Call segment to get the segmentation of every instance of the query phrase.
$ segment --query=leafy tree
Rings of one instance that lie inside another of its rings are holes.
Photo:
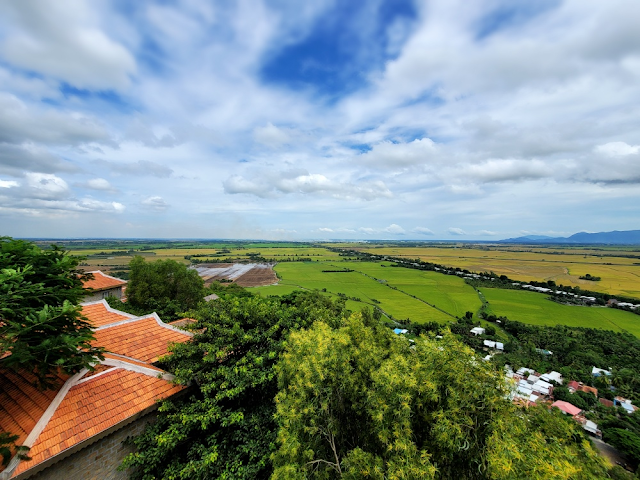
[[[277,392],[277,378],[273,367],[283,349],[289,331],[308,326],[316,319],[339,322],[344,304],[313,293],[296,292],[281,299],[256,297],[240,298],[228,296],[202,306],[188,315],[199,320],[195,327],[201,331],[188,343],[175,345],[171,355],[164,359],[166,367],[183,383],[191,382],[194,393],[186,399],[161,403],[157,422],[134,441],[140,451],[125,458],[124,467],[132,468],[132,479],[255,479],[268,478],[271,472],[270,455],[274,452],[277,428],[273,416],[275,412],[274,398]]]
[[[8,464],[14,452],[16,453],[21,460],[31,460],[26,453],[30,448],[23,446],[16,446],[15,441],[20,437],[7,432],[0,432],[0,457],[2,457],[0,465],[4,466]]]
[[[204,296],[204,283],[195,270],[173,260],[159,260],[147,263],[140,255],[130,261],[130,279],[126,290],[127,302],[134,309],[148,312],[155,311],[166,321],[178,318],[180,313],[195,308]]]
[[[0,366],[18,371],[25,369],[34,373],[40,387],[49,387],[59,369],[70,374],[92,366],[96,356],[101,357],[103,349],[90,346],[93,338],[91,326],[81,314],[81,309],[78,304],[86,293],[83,289],[82,282],[86,277],[77,268],[81,258],[71,256],[65,251],[54,245],[48,250],[43,250],[29,242],[2,237],[0,241]]]
[[[636,466],[640,463],[640,435],[637,434],[631,431],[618,428],[609,428],[604,431],[603,438],[607,442],[625,453]]]
[[[421,336],[411,343],[378,326],[367,316],[354,314],[338,329],[322,322],[316,322],[311,329],[292,332],[278,368],[280,390],[276,398],[279,448],[274,457],[274,479],[385,478],[408,479],[441,478],[543,479],[550,478],[592,479],[607,478],[606,470],[577,426],[543,409],[519,410],[506,399],[506,387],[501,373],[476,358],[469,349],[449,335],[438,341]]]

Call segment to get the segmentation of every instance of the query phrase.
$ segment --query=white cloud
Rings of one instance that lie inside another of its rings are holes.
[[[274,198],[282,195],[289,194],[318,195],[339,198],[369,200],[392,197],[391,192],[382,181],[377,181],[353,183],[340,182],[329,178],[321,174],[312,173],[302,170],[291,170],[277,173],[267,173],[260,177],[248,179],[238,175],[231,175],[223,184],[225,193],[232,194],[246,193],[262,198]]]
[[[161,196],[151,196],[146,198],[142,201],[142,205],[154,211],[159,212],[163,212],[167,210],[169,206]]]
[[[101,178],[93,178],[82,184],[86,188],[100,191],[113,192],[116,190],[110,183],[108,180]]]
[[[0,179],[0,188],[9,188],[18,187],[19,185],[19,183],[15,181],[11,181],[3,180]]]
[[[61,178],[55,175],[42,173],[29,172],[25,174],[27,191],[27,195],[32,198],[36,198],[48,200],[57,200],[68,197],[71,193],[67,183]]]
[[[317,231],[328,233],[334,232],[334,230],[330,228],[322,227],[317,229],[319,230]]]
[[[434,235],[434,233],[431,229],[424,227],[415,227],[412,231],[412,232],[417,233],[424,235]]]
[[[480,230],[478,233],[478,235],[485,236],[494,236],[498,234],[498,233],[493,231],[487,230]]]
[[[617,156],[623,156],[640,153],[640,145],[632,146],[624,142],[618,141],[616,142],[611,142],[598,146],[594,149],[597,153],[601,153],[608,156],[612,157]]]
[[[448,232],[452,235],[460,236],[467,235],[467,234],[463,229],[454,227],[450,227],[449,229],[448,227]]]
[[[387,227],[383,229],[383,232],[390,233],[396,235],[403,235],[406,233],[404,228],[396,224],[392,224]]]
[[[79,145],[91,142],[106,143],[111,143],[111,138],[104,126],[92,117],[79,112],[58,111],[50,107],[44,106],[40,108],[29,105],[13,95],[0,92],[0,141],[13,144],[22,144],[30,142],[39,142],[56,145]]]
[[[275,126],[270,121],[263,127],[258,127],[254,129],[253,134],[255,140],[260,143],[272,147],[276,147],[284,144],[288,142],[290,138],[289,134],[286,131]]]
[[[0,45],[0,52],[5,59],[18,67],[54,77],[79,88],[122,89],[129,85],[130,77],[136,70],[136,61],[124,46],[108,37],[97,25],[97,13],[91,11],[89,5],[82,0],[49,3],[45,9],[38,0],[23,0],[19,2],[3,2],[1,10],[6,18],[11,20],[11,28]]]
[[[408,143],[396,143],[389,141],[384,141],[374,145],[372,149],[364,154],[360,155],[359,159],[364,165],[373,166],[381,168],[400,168],[420,164],[427,163],[433,159],[437,152],[437,147],[431,139],[426,138],[416,139]]]

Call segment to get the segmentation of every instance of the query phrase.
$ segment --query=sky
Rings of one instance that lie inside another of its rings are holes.
[[[531,234],[569,237],[572,233],[640,229],[640,11],[637,0],[539,0],[532,2],[489,0],[236,1],[22,0],[0,2],[0,235],[37,238],[115,237],[120,238],[207,238],[296,240],[367,239],[418,240],[494,240]]]

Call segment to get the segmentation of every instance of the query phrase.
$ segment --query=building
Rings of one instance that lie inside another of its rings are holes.
[[[562,385],[563,381],[562,376],[559,372],[553,371],[552,372],[543,374],[540,378],[544,381],[549,382],[553,381],[560,385]]]
[[[482,335],[485,333],[485,329],[481,327],[475,327],[470,330],[470,332],[474,335]]]
[[[128,452],[121,442],[128,436],[140,433],[147,422],[153,420],[158,400],[180,394],[186,387],[172,383],[173,377],[154,364],[166,353],[169,343],[188,341],[192,334],[163,323],[156,314],[138,317],[110,308],[105,300],[83,304],[82,312],[94,326],[95,345],[106,347],[105,360],[96,363],[94,372],[85,369],[72,376],[59,374],[57,389],[41,391],[32,385],[33,375],[28,372],[17,373],[0,369],[0,430],[18,435],[17,444],[28,446],[31,460],[26,461],[13,458],[4,470],[0,470],[0,480],[30,478],[34,480],[56,479],[77,480],[89,478],[112,479],[128,478],[127,472],[117,472],[116,468]]]
[[[592,369],[592,376],[597,377],[603,375],[611,376],[609,375],[613,374],[608,370],[598,368],[594,366]]]
[[[559,409],[565,414],[573,416],[580,414],[582,410],[575,406],[569,403],[564,401],[559,400],[554,402],[551,406],[551,408],[557,407]]]
[[[127,282],[118,278],[107,275],[98,270],[99,271],[86,272],[93,274],[93,279],[84,282],[83,287],[91,292],[85,298],[85,302],[91,302],[101,300],[111,296],[121,299],[123,295]]]

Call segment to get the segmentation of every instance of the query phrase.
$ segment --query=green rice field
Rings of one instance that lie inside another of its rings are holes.
[[[505,316],[509,319],[537,325],[551,326],[560,324],[575,327],[581,327],[594,328],[617,331],[626,331],[640,338],[640,316],[632,313],[605,307],[592,307],[564,305],[548,300],[544,294],[524,291],[489,288],[480,288],[488,303],[490,311],[499,316]]]
[[[272,295],[284,295],[296,289],[323,290],[332,295],[343,294],[350,298],[346,306],[353,310],[358,310],[365,306],[378,306],[386,313],[399,320],[409,319],[418,323],[433,321],[444,323],[468,311],[477,311],[481,304],[476,292],[459,278],[434,273],[408,269],[391,267],[389,263],[345,262],[294,262],[278,264],[275,269],[281,279],[279,286],[257,287],[250,289],[265,296]],[[323,272],[323,270],[343,270],[352,268],[353,272]]]

